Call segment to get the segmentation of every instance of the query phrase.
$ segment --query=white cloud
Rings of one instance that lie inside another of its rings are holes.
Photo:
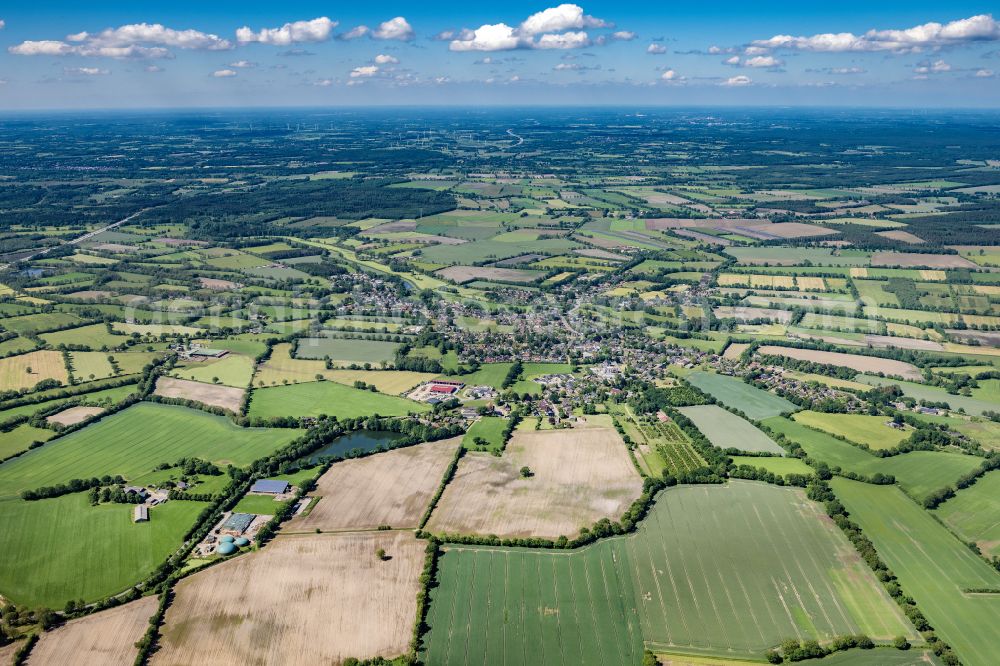
[[[741,60],[739,56],[732,56],[724,61],[724,64],[731,65],[735,66],[740,64]]]
[[[583,48],[591,44],[588,34],[582,31],[577,32],[567,32],[559,34],[542,34],[532,48],[543,49],[566,49]]]
[[[68,67],[63,69],[66,75],[77,76],[101,76],[110,74],[109,70],[92,67],[76,67],[72,68]]]
[[[474,30],[464,29],[460,31],[449,30],[438,34],[436,39],[450,39],[450,51],[494,51],[518,49],[565,49],[582,48],[594,44],[603,45],[610,38],[603,35],[592,41],[584,28],[611,28],[613,24],[585,14],[580,6],[567,3],[538,12],[528,17],[516,29],[505,23],[485,24]],[[609,37],[613,39],[631,40],[635,38],[634,33],[620,31]]]
[[[545,33],[561,32],[573,29],[590,28],[600,28],[611,27],[605,21],[584,14],[582,9],[579,5],[566,3],[553,8],[549,8],[528,17],[521,25],[521,32],[525,35],[534,35]]]
[[[237,72],[231,69],[221,69],[213,72],[211,76],[215,78],[229,78],[237,76]]]
[[[333,79],[327,78],[315,81],[312,85],[318,87],[331,87],[334,83]]]
[[[994,71],[989,69],[980,69],[975,72],[975,77],[980,78],[992,78],[994,75]]]
[[[619,41],[631,41],[637,38],[638,34],[634,32],[630,31],[616,31],[611,34],[610,37],[612,40]]]
[[[783,66],[784,62],[781,60],[772,56],[754,56],[743,61],[742,66],[754,68],[774,68]]]
[[[309,42],[321,42],[329,39],[333,30],[339,23],[324,16],[310,20],[287,23],[277,28],[263,28],[257,33],[247,26],[237,29],[236,34],[237,41],[242,44],[253,43],[286,46],[294,43]]]
[[[752,84],[752,80],[748,76],[742,75],[731,77],[721,84],[724,86],[737,87],[747,86]]]
[[[872,29],[861,35],[850,33],[824,33],[808,36],[777,35],[769,39],[752,41],[751,46],[767,49],[785,49],[824,52],[860,52],[887,51],[904,53],[964,44],[972,42],[1000,40],[1000,23],[990,15],[984,14],[943,24],[931,22],[905,29],[878,30]]]
[[[4,20],[0,19],[0,30],[2,30],[5,26],[6,25]],[[4,82],[6,82],[5,80]]]
[[[338,35],[338,39],[348,41],[357,39],[368,35],[371,31],[370,27],[363,25],[359,25],[344,33]]]
[[[246,60],[239,60],[228,64],[230,68],[236,68],[245,69],[250,68],[254,68],[258,66],[258,63]]]
[[[433,79],[435,84],[440,85],[447,84],[452,80],[446,76],[440,76]]]
[[[372,36],[377,39],[390,40],[409,41],[413,39],[415,35],[414,30],[405,18],[401,15],[380,24],[379,28],[372,33]]]
[[[933,62],[926,61],[919,63],[914,69],[915,74],[922,75],[944,73],[952,71],[952,66],[943,60],[938,60]]]
[[[671,69],[666,69],[661,75],[661,80],[668,82],[678,82],[684,78],[678,75],[675,70]]]
[[[659,55],[660,54],[664,54],[667,52],[667,48],[661,44],[655,43],[651,43],[648,47],[646,51],[649,54]]]
[[[162,67],[155,65],[147,65],[143,70],[149,73],[157,73],[165,71]]]
[[[399,59],[391,55],[383,54],[378,54],[374,59],[375,64],[399,64]]]
[[[350,78],[368,78],[373,76],[379,71],[379,67],[375,65],[370,65],[366,66],[360,66],[353,69],[350,73]]]
[[[8,48],[8,52],[15,55],[39,55],[126,58],[165,58],[172,57],[168,47],[197,50],[228,50],[233,48],[233,43],[216,35],[195,30],[175,30],[159,24],[137,23],[106,29],[96,34],[84,32],[67,35],[66,41],[52,40],[29,40]]]
[[[838,67],[834,68],[829,68],[827,71],[828,73],[838,75],[845,75],[862,74],[868,72],[864,68],[858,67]]]
[[[449,48],[453,51],[493,51],[508,50],[518,48],[520,41],[513,28],[503,23],[491,25],[484,25],[473,31],[471,39],[456,39],[451,42]]]

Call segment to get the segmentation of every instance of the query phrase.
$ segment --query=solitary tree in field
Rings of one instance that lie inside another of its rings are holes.
[[[520,469],[520,476],[523,478],[528,478],[534,475],[528,466],[522,466]]]
[[[30,366],[29,365],[26,369],[26,373],[28,374],[32,374],[32,367]]]
[[[376,549],[376,557],[381,561],[385,561],[387,558],[386,551],[382,548],[380,547]]]

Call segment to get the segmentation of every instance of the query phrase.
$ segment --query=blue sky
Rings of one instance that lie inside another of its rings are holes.
[[[641,105],[843,105],[909,107],[996,107],[1000,101],[1000,19],[994,19],[986,2],[862,2],[847,0],[835,3],[767,2],[660,3],[586,2],[578,4],[507,2],[497,6],[454,2],[302,2],[255,4],[221,1],[156,3],[116,2],[81,3],[58,0],[0,8],[0,110],[219,106],[632,104]]]

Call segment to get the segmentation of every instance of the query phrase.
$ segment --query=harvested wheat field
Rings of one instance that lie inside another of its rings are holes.
[[[154,654],[150,663],[160,666],[231,666],[235,664],[336,664],[348,658],[396,657],[407,650],[415,616],[418,581],[423,566],[425,545],[408,532],[372,532],[335,535],[298,535],[280,536],[260,551],[244,555],[181,580],[175,588],[176,597],[166,614],[159,651]],[[379,561],[374,552],[383,547],[388,559]]]
[[[102,413],[106,410],[100,407],[86,406],[76,406],[61,411],[48,417],[46,420],[50,423],[59,424],[65,426],[75,425],[89,418]]]
[[[158,605],[158,596],[148,596],[121,606],[73,620],[52,631],[44,633],[30,654],[27,665],[70,664],[77,666],[100,666],[133,664],[138,651],[134,644],[143,636]]]
[[[0,664],[7,665],[12,664],[14,659],[15,654],[23,644],[20,640],[1,647],[0,648]]]
[[[747,343],[731,343],[726,348],[723,357],[727,359],[734,360],[739,359],[745,350],[751,345]]]
[[[158,380],[154,394],[170,398],[180,398],[197,401],[207,405],[220,407],[239,414],[242,399],[244,394],[244,389],[162,376]]]
[[[329,379],[329,373],[323,360],[314,360],[296,359],[291,356],[292,345],[288,343],[281,343],[274,346],[268,359],[257,366],[253,379],[253,386],[258,387],[263,387],[293,383],[317,381],[317,374]]]
[[[0,391],[14,390],[34,387],[38,383],[46,379],[54,379],[66,384],[69,378],[61,351],[41,350],[0,359]]]
[[[394,528],[416,528],[456,451],[461,442],[461,437],[445,440],[412,446],[370,456],[336,463],[319,479],[316,489],[309,495],[320,498],[306,517],[296,518],[288,524],[287,531],[322,531],[373,529],[386,524]]]
[[[917,367],[909,363],[888,359],[852,354],[786,347],[772,346],[767,345],[759,348],[758,353],[765,355],[778,356],[849,368],[862,372],[875,374],[880,373],[920,382],[923,376]]]
[[[426,528],[433,533],[492,534],[503,536],[572,537],[602,518],[618,519],[641,492],[642,482],[618,433],[612,428],[578,429],[537,431],[516,431],[501,457],[485,454],[468,454],[463,457],[453,480],[449,483]],[[532,471],[532,477],[522,478],[519,472],[524,465]]]

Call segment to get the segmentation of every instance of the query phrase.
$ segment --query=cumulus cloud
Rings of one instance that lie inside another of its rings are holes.
[[[616,41],[632,41],[639,37],[637,33],[630,31],[617,31],[610,34],[610,39]]]
[[[944,73],[952,71],[952,66],[943,60],[937,60],[933,62],[925,61],[917,64],[913,72],[918,75],[923,75]]]
[[[739,75],[737,76],[731,77],[721,84],[722,86],[737,87],[749,86],[753,83],[749,76]]]
[[[5,26],[5,21],[1,19],[0,20],[0,30],[2,30]]]
[[[511,50],[519,47],[521,42],[514,28],[503,23],[488,25],[484,25],[473,31],[470,39],[456,39],[451,42],[449,48],[453,51],[490,51]]]
[[[72,76],[101,76],[110,74],[110,72],[106,69],[91,67],[68,67],[64,69],[64,74]]]
[[[232,42],[213,34],[191,29],[177,30],[158,24],[138,23],[109,28],[95,34],[84,32],[68,35],[65,40],[29,40],[8,48],[9,54],[30,56],[37,55],[123,58],[171,58],[170,48],[198,50],[228,50],[234,47]]]
[[[526,35],[535,35],[543,33],[551,33],[584,28],[600,28],[611,27],[607,22],[588,15],[584,15],[583,10],[579,5],[566,3],[553,8],[549,8],[528,17],[521,25],[521,32]]]
[[[383,54],[378,54],[374,59],[375,64],[399,64],[399,59],[391,55]]]
[[[784,61],[769,55],[760,55],[742,59],[738,56],[732,56],[723,61],[725,64],[739,67],[777,69],[784,65]]]
[[[671,69],[667,69],[663,71],[660,77],[661,81],[668,83],[680,83],[684,81],[685,77],[679,75],[675,70]]]
[[[233,62],[229,63],[228,67],[235,68],[246,69],[250,68],[254,68],[258,66],[258,63],[246,60],[240,60]]]
[[[553,67],[553,71],[574,71],[579,72],[600,70],[602,65],[596,65],[590,66],[577,63],[568,63],[564,62],[558,64]]]
[[[360,66],[353,69],[350,73],[350,77],[355,79],[364,78],[369,78],[378,73],[379,67],[375,65],[369,65],[367,66]]]
[[[410,41],[415,37],[415,33],[413,29],[406,19],[402,16],[398,16],[382,23],[371,35],[377,39],[389,40]]]
[[[532,14],[515,28],[505,23],[485,24],[474,30],[464,29],[460,31],[450,30],[438,34],[435,39],[449,39],[451,51],[494,51],[518,49],[571,49],[606,43],[608,36],[601,36],[595,43],[584,29],[611,28],[613,24],[586,14],[579,5],[566,3]],[[620,31],[609,38],[628,40],[635,39],[634,33]]]
[[[559,34],[544,34],[534,43],[533,48],[542,49],[571,49],[587,47],[591,44],[588,33],[581,31],[576,32],[567,32]]]
[[[283,46],[305,42],[320,42],[328,40],[339,23],[324,16],[313,19],[286,23],[280,27],[274,28],[263,28],[257,33],[247,26],[237,29],[236,34],[237,41],[241,44],[256,43]]]
[[[824,33],[808,36],[777,35],[765,40],[757,40],[751,43],[752,47],[767,49],[780,49],[825,52],[870,52],[885,51],[902,53],[941,48],[982,41],[1000,41],[1000,23],[987,13],[943,24],[931,22],[905,29],[870,30],[860,35],[852,33]]]
[[[237,76],[237,71],[230,69],[222,69],[212,72],[211,76],[215,78],[229,78]]]
[[[155,65],[149,65],[143,68],[145,72],[152,73],[159,73],[165,71],[162,67]]]
[[[993,70],[987,69],[980,69],[975,72],[975,77],[980,78],[991,78],[995,75]]]
[[[371,33],[371,29],[367,26],[363,25],[359,25],[344,33],[340,34],[337,38],[340,40],[348,41],[358,39],[368,35]]]
[[[656,55],[664,54],[667,52],[667,48],[661,44],[655,43],[651,43],[647,48],[646,53]]]
[[[312,83],[313,86],[320,87],[329,87],[334,84],[334,80],[329,78],[320,79]]]

